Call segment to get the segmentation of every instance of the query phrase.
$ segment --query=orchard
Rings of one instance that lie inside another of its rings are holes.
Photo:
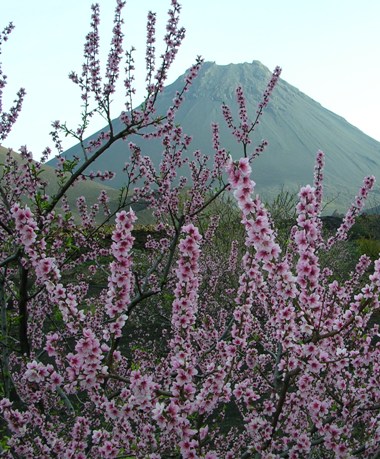
[[[253,119],[249,118],[242,86],[235,89],[239,119],[234,119],[230,106],[221,106],[227,125],[237,142],[234,160],[219,141],[219,125],[210,126],[214,152],[206,154],[191,149],[191,137],[176,122],[176,114],[202,64],[200,57],[189,70],[182,88],[165,114],[155,112],[155,104],[186,33],[179,23],[181,5],[172,0],[166,27],[165,51],[157,58],[155,47],[156,14],[148,13],[146,59],[146,96],[141,106],[134,107],[133,51],[125,51],[123,41],[122,0],[117,0],[111,46],[104,73],[99,58],[99,6],[92,6],[91,28],[85,40],[83,69],[69,77],[80,90],[83,107],[81,126],[73,129],[58,121],[53,123],[52,136],[57,155],[55,175],[58,190],[49,196],[44,171],[50,148],[37,163],[26,147],[21,147],[19,158],[10,150],[0,170],[0,305],[1,311],[0,456],[6,458],[243,459],[380,457],[380,351],[379,326],[373,318],[379,308],[380,262],[361,255],[353,271],[343,279],[324,261],[346,237],[376,180],[367,176],[335,235],[325,237],[322,222],[324,153],[317,152],[313,184],[299,189],[296,220],[284,244],[280,244],[273,218],[255,190],[255,159],[265,149],[267,141],[254,141],[255,128],[269,103],[282,69],[275,69]],[[82,196],[73,210],[66,193],[96,178],[112,180],[113,172],[92,173],[93,163],[117,141],[125,143],[125,182],[115,208],[105,191],[100,192],[96,204],[89,205]],[[0,141],[4,143],[22,107],[25,91],[21,89],[8,113],[1,104],[6,78],[0,67]],[[138,220],[134,208],[144,201],[155,222],[144,241],[137,241]],[[116,132],[112,120],[112,103],[119,79],[124,79],[125,111],[119,116],[123,127]],[[162,155],[158,168],[133,139],[137,136],[162,141]],[[108,129],[89,145],[85,142],[92,116],[97,113],[108,119]],[[61,136],[73,135],[82,146],[82,156],[73,160],[64,157]],[[238,216],[236,230],[227,232],[220,207],[224,204],[224,211]],[[0,35],[0,47],[9,39],[13,25],[7,26]]]

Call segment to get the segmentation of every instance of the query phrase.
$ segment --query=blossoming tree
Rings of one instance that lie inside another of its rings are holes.
[[[85,42],[85,61],[81,74],[71,73],[70,78],[80,89],[83,102],[82,124],[75,130],[55,121],[52,134],[58,153],[57,192],[49,197],[43,177],[43,163],[35,162],[25,146],[18,160],[10,151],[1,170],[0,203],[0,287],[2,374],[0,410],[2,421],[1,457],[11,458],[235,458],[376,457],[379,453],[380,431],[380,357],[378,325],[370,319],[379,306],[380,259],[370,268],[370,258],[362,256],[348,280],[338,281],[330,268],[322,265],[321,256],[345,238],[375,181],[367,177],[335,236],[323,239],[321,216],[324,153],[317,153],[314,185],[300,188],[296,222],[285,249],[280,249],[271,216],[255,191],[251,165],[266,145],[266,141],[253,148],[251,137],[281,73],[276,67],[253,120],[248,117],[243,88],[237,87],[238,122],[228,106],[221,107],[227,124],[235,138],[242,157],[234,162],[219,142],[219,126],[212,125],[213,158],[191,150],[191,139],[175,122],[176,113],[200,67],[200,58],[189,71],[182,88],[165,114],[155,114],[155,104],[185,33],[179,25],[180,4],[172,0],[165,36],[166,47],[157,66],[155,54],[155,15],[149,12],[147,26],[147,96],[139,109],[133,106],[133,52],[124,52],[121,12],[125,2],[117,0],[112,43],[103,78],[99,60],[99,7],[92,6],[91,30]],[[112,178],[112,172],[91,173],[91,164],[117,140],[126,140],[126,187],[121,191],[117,209],[111,208],[106,192],[101,192],[97,203],[90,208],[83,197],[76,201],[80,222],[75,220],[66,193],[81,180]],[[212,214],[213,204],[227,189],[234,194],[245,236],[243,245],[231,237],[229,252],[214,252],[220,215]],[[155,220],[155,228],[142,247],[136,243],[134,202],[146,201]],[[117,133],[112,123],[111,104],[125,55],[126,111],[119,116],[124,126]],[[158,168],[129,137],[135,133],[162,141],[162,159]],[[21,89],[10,112],[1,111],[0,139],[5,140],[21,108],[24,93]],[[86,146],[85,133],[94,112],[100,112],[108,121],[108,130]],[[70,161],[63,156],[60,133],[74,135],[83,148],[83,157]],[[107,284],[94,291],[90,281],[100,273]],[[0,36],[0,46],[8,39],[11,25]],[[6,79],[0,70],[0,102]],[[190,169],[190,181],[179,173],[185,166]],[[111,241],[105,227],[113,222]]]

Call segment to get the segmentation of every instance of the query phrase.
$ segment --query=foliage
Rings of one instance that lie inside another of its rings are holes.
[[[236,458],[375,457],[379,452],[380,428],[380,376],[379,327],[371,318],[379,308],[380,260],[376,259],[369,275],[370,257],[361,256],[348,279],[329,262],[354,223],[375,180],[368,176],[335,235],[324,240],[321,216],[324,153],[317,154],[313,186],[302,187],[298,195],[293,224],[286,238],[279,241],[274,219],[255,191],[251,165],[267,144],[265,140],[254,148],[251,138],[282,71],[276,67],[252,122],[248,117],[243,88],[236,88],[239,119],[236,123],[228,106],[222,107],[225,120],[243,153],[235,163],[219,143],[219,127],[212,125],[213,160],[198,151],[191,152],[191,138],[175,123],[175,116],[202,63],[200,58],[189,70],[184,85],[165,114],[155,114],[155,104],[185,33],[179,25],[180,4],[172,0],[164,41],[166,48],[157,66],[155,56],[155,15],[149,12],[147,27],[147,97],[140,108],[133,107],[133,51],[125,52],[126,111],[119,116],[124,126],[117,132],[112,124],[111,105],[123,58],[122,1],[117,1],[110,55],[102,79],[99,58],[99,6],[92,6],[91,30],[86,38],[83,71],[69,76],[80,89],[83,103],[82,124],[74,130],[56,120],[51,133],[58,152],[57,178],[60,189],[48,196],[41,163],[34,163],[30,152],[21,147],[21,164],[9,153],[1,171],[0,202],[0,285],[2,380],[2,457],[9,458]],[[124,169],[126,180],[116,209],[111,209],[105,190],[91,207],[82,196],[76,201],[80,224],[74,221],[66,195],[80,180],[109,179],[113,175],[107,171],[92,173],[89,167],[115,143],[135,134],[162,141],[162,161],[157,169],[134,142],[125,143],[127,162]],[[62,153],[60,134],[75,136],[83,147],[83,157],[68,163]],[[96,110],[106,118],[109,130],[86,146],[85,133]],[[136,231],[136,216],[133,206],[144,201],[155,219],[154,229]],[[2,111],[0,135],[3,141],[20,112],[23,90],[8,114]],[[191,181],[187,181],[179,172],[184,166],[190,169]],[[1,34],[0,45],[9,37],[10,26]],[[0,71],[1,90],[6,81]]]
[[[365,254],[369,256],[372,260],[375,260],[379,258],[380,252],[380,241],[376,240],[368,239],[364,238],[360,238],[357,242],[361,254]]]

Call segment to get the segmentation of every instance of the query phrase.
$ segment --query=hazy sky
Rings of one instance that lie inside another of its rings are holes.
[[[170,76],[170,83],[186,70],[198,55],[220,64],[260,61],[272,70],[277,64],[283,68],[282,78],[331,110],[340,115],[369,135],[380,141],[380,0],[368,0],[182,0],[182,24],[187,30],[186,38]],[[4,96],[5,108],[8,108],[18,88],[26,87],[27,95],[23,111],[11,135],[3,145],[17,149],[26,143],[37,158],[44,147],[52,144],[49,137],[50,123],[55,120],[67,121],[70,126],[75,127],[80,115],[80,102],[78,90],[67,78],[69,71],[81,69],[84,38],[89,29],[91,0],[0,0],[0,26],[2,30],[11,20],[16,26],[0,57],[9,80]],[[137,66],[141,69],[136,75],[140,92],[143,85],[145,20],[148,9],[158,13],[157,32],[160,37],[164,30],[170,0],[128,0],[125,9],[125,25],[126,47],[133,45],[137,48]],[[99,0],[102,16],[102,48],[105,59],[109,42],[115,1],[111,0]],[[115,103],[114,118],[123,108],[122,95]],[[105,124],[100,121],[91,128],[89,134]]]

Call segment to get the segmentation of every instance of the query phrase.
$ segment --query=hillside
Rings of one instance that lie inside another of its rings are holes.
[[[77,217],[76,206],[76,201],[78,197],[82,196],[86,197],[86,201],[89,206],[97,202],[97,198],[102,190],[106,191],[110,199],[110,205],[111,209],[115,209],[117,205],[119,197],[119,192],[117,189],[107,186],[103,183],[98,183],[94,181],[88,181],[84,182],[81,182],[70,189],[67,194],[69,204],[75,217]],[[46,164],[43,167],[42,177],[48,184],[46,192],[49,196],[53,196],[58,191],[58,182],[53,167]],[[149,222],[151,221],[150,213],[145,212],[143,205],[134,204],[134,207],[139,216],[140,223]],[[0,147],[0,172],[4,163],[7,149],[1,146]],[[14,158],[21,163],[21,156],[17,153],[13,152]]]

